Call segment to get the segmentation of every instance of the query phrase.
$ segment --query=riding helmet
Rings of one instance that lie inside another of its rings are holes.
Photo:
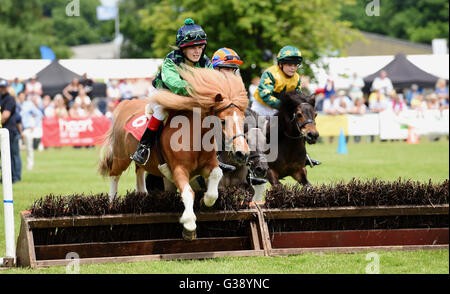
[[[176,37],[176,45],[178,48],[182,48],[199,45],[207,45],[207,36],[203,29],[200,25],[195,24],[191,18],[185,19],[185,21],[183,26],[178,29]]]
[[[240,65],[244,64],[243,63],[238,54],[233,50],[229,48],[225,48],[218,49],[214,54],[212,58],[212,60],[213,68],[220,67],[225,67],[238,69]]]
[[[303,60],[303,58],[300,50],[297,48],[293,46],[288,45],[288,46],[283,47],[280,51],[277,56],[277,59],[278,63],[289,63],[301,65]]]

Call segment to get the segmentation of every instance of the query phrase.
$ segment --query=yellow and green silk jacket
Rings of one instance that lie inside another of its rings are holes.
[[[254,94],[255,99],[262,104],[268,107],[272,108],[279,109],[280,100],[279,99],[280,95],[289,92],[296,91],[301,92],[301,82],[299,74],[295,73],[293,77],[288,77],[281,69],[278,65],[274,65],[265,70],[261,77],[260,82],[257,89]]]

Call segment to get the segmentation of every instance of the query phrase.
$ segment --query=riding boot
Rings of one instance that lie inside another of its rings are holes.
[[[140,141],[137,149],[135,153],[130,158],[140,165],[145,165],[150,157],[150,147],[154,144],[158,130],[161,121],[153,117],[152,117]]]
[[[308,165],[312,168],[317,165],[321,165],[323,163],[319,161],[311,158],[307,153],[306,155],[306,165]]]

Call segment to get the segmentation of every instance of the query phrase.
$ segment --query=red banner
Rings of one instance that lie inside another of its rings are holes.
[[[72,118],[68,119],[46,118],[43,119],[43,133],[42,142],[45,147],[72,146],[88,146],[101,144],[103,139],[104,134],[108,131],[111,126],[111,121],[105,117],[94,117],[90,118]]]

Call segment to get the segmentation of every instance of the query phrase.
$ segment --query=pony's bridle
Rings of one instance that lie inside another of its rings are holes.
[[[306,120],[300,124],[298,122],[296,119],[296,113],[293,113],[293,117],[290,122],[293,123],[294,123],[295,120],[295,126],[296,126],[299,133],[299,136],[296,137],[288,135],[285,130],[284,134],[289,138],[294,139],[300,139],[305,137],[305,136],[301,130],[303,127],[309,124],[316,125],[315,121],[312,119],[308,119]],[[304,102],[299,105],[309,105],[311,104],[307,103]]]
[[[261,161],[267,161],[267,159],[264,153],[260,152],[255,152],[254,154],[250,154],[248,158],[248,164],[250,168],[250,172],[251,172],[253,176],[253,170],[254,166],[253,163],[253,159],[258,158],[260,162]]]
[[[235,139],[239,137],[243,137],[246,138],[245,134],[243,133],[237,134],[234,136],[230,138],[224,133],[223,133],[225,141],[223,141],[223,147],[226,147],[232,145],[232,143]],[[225,107],[221,108],[217,110],[214,110],[212,106],[211,109],[211,113],[215,115],[213,116],[217,116],[217,114],[225,110],[230,108],[235,107],[242,111],[238,106],[232,103],[231,103]],[[223,149],[226,150],[226,149],[227,148]]]

